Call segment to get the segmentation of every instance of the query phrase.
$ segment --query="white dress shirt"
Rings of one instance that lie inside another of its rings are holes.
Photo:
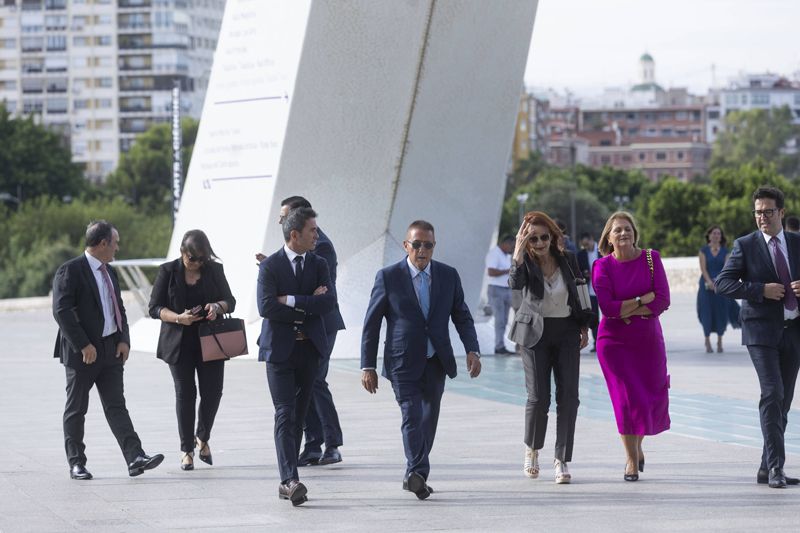
[[[116,332],[117,328],[112,296],[108,289],[103,277],[103,273],[100,269],[103,263],[85,250],[85,254],[99,291],[104,319],[103,333],[102,336],[105,337]]]
[[[487,270],[490,268],[498,270],[503,270],[508,271],[511,267],[512,257],[510,253],[505,253],[498,244],[490,249],[486,256],[485,263]],[[509,277],[508,273],[498,276],[488,276],[488,285],[498,286],[506,288],[509,288],[508,281]]]

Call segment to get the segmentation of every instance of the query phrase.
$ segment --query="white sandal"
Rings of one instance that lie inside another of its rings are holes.
[[[555,480],[555,484],[569,484],[571,481],[571,475],[568,470],[566,463],[556,459],[554,460]]]
[[[540,470],[538,459],[538,450],[534,450],[531,448],[526,447],[525,457],[524,462],[523,470],[526,476],[532,479],[538,478]]]

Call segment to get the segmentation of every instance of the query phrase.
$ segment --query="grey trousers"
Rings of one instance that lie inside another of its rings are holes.
[[[524,366],[527,395],[524,442],[527,446],[537,450],[543,448],[546,433],[551,396],[551,372],[554,378],[556,387],[556,427],[555,458],[563,462],[571,462],[575,428],[579,403],[580,327],[574,319],[568,318],[545,318],[542,339],[532,348],[522,347],[522,361]]]
[[[495,339],[495,343],[494,348],[505,348],[505,330],[507,326],[512,297],[511,289],[507,287],[488,285],[488,295],[489,303],[492,309],[494,319]]]

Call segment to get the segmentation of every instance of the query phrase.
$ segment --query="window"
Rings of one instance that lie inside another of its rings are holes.
[[[738,95],[734,93],[729,93],[725,95],[725,102],[727,106],[736,106],[738,103]]]
[[[678,153],[677,151],[677,157],[679,160],[683,160],[684,158],[684,153],[683,151],[679,151]]]
[[[684,121],[688,119],[688,113],[685,111],[677,111],[675,115],[676,120],[679,120]]]
[[[712,110],[708,112],[708,118],[711,119],[716,120],[720,118],[720,112],[717,110]],[[800,94],[796,95],[795,96],[796,104]]]
[[[611,157],[607,155],[603,155],[600,159],[601,159],[601,164],[606,165],[610,164],[611,162]]]
[[[770,93],[756,92],[758,93],[752,93],[752,97],[751,99],[752,105],[761,105],[768,106],[770,103]]]
[[[663,128],[661,131],[661,136],[668,137],[672,136],[672,131],[674,131],[670,128]]]
[[[64,35],[47,35],[47,51],[53,51],[66,50],[67,46],[67,37]]]
[[[741,104],[743,105],[747,105],[748,97],[747,99],[747,94],[742,94],[740,98]]]
[[[623,163],[630,163],[632,160],[631,156],[626,154],[627,155],[623,155],[622,158],[621,157]]]
[[[91,44],[91,38],[87,36],[74,36],[73,39],[73,46],[79,47],[88,46]]]
[[[44,43],[43,39],[40,37],[25,37],[21,39],[22,46],[22,50],[26,52],[35,51],[41,51],[43,47]]]
[[[798,106],[800,106],[800,92],[794,94],[794,104]]]
[[[47,112],[53,114],[67,113],[68,104],[68,100],[65,98],[55,98],[47,101]]]
[[[667,158],[667,156],[665,152],[656,152],[656,160],[659,161],[665,161]]]
[[[644,161],[646,158],[646,154],[644,152],[640,152],[638,156],[640,161]]]

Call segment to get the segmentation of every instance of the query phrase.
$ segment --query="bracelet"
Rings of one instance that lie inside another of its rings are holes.
[[[178,324],[180,324],[179,317],[179,315],[176,315],[175,323]]]

